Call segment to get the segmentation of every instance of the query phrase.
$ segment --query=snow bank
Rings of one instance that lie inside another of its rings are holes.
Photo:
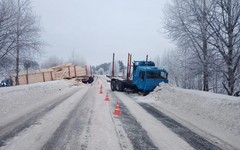
[[[223,140],[228,143],[236,147],[240,148],[240,101],[240,97],[234,97],[226,95],[218,94],[207,92],[194,90],[182,89],[169,84],[160,83],[160,85],[151,93],[147,96],[143,98],[138,98],[139,101],[149,103],[158,109],[169,115],[182,123],[188,122],[188,124],[183,124],[190,128],[198,130],[199,132],[203,131],[218,138]]]
[[[193,90],[188,90],[175,87],[168,84],[161,83],[154,91],[154,92],[149,95],[149,97],[155,97],[156,102],[157,101],[161,101],[165,103],[169,104],[178,108],[186,110],[190,113],[191,113],[202,116],[202,117],[210,119],[217,123],[227,130],[231,130],[234,134],[239,135],[240,135],[240,98],[238,97],[234,97],[220,94],[216,94],[208,92],[199,91]]]
[[[26,85],[7,87],[0,88],[0,118],[1,118],[0,122],[0,126],[12,120],[21,115],[22,115],[30,110],[32,110],[37,107],[38,107],[47,102],[48,102],[49,98],[53,97],[68,90],[70,86],[71,86],[69,82],[63,81],[51,81],[49,82],[45,82]]]

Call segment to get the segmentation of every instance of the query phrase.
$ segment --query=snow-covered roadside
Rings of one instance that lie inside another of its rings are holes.
[[[166,84],[161,83],[152,93],[145,97],[137,97],[138,101],[150,103],[154,106],[162,111],[168,115],[179,121],[190,128],[194,130],[194,126],[195,127],[212,135],[220,139],[221,139],[239,149],[240,149],[240,98],[236,97],[232,97],[224,95],[211,93],[193,90],[188,90],[179,88]],[[199,133],[199,129],[195,131]],[[189,123],[183,123],[187,121]],[[217,139],[214,140],[217,141]]]
[[[71,83],[64,81],[52,81],[48,82],[38,83],[28,85],[24,85],[8,87],[0,88],[0,126],[2,126],[15,119],[27,113],[32,111],[36,108],[41,106],[56,98],[57,96],[62,95],[66,93],[72,89]]]
[[[87,87],[80,90],[74,94],[65,101],[52,110],[41,118],[34,124],[28,128],[23,131],[13,138],[9,140],[6,146],[0,147],[0,150],[15,150],[16,148],[19,150],[36,150],[41,149],[44,144],[48,141],[59,126],[67,117],[76,106],[81,100],[80,98],[89,90],[89,87]]]

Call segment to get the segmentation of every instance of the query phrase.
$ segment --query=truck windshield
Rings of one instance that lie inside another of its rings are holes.
[[[149,79],[166,79],[167,77],[167,73],[166,72],[158,71],[147,71],[146,74],[146,78]]]

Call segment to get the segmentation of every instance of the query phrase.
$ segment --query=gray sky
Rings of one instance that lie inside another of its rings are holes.
[[[33,8],[36,13],[41,19],[41,25],[43,29],[42,39],[50,45],[44,48],[46,57],[55,55],[66,60],[72,55],[72,51],[74,51],[76,56],[84,59],[88,65],[97,65],[101,63],[112,61],[112,54],[114,51],[116,55],[116,59],[121,60],[126,64],[127,58],[127,54],[130,53],[133,55],[133,60],[143,60],[148,53],[149,59],[153,60],[157,55],[161,56],[165,51],[174,47],[170,40],[167,40],[166,35],[157,31],[163,31],[161,21],[161,17],[163,17],[163,12],[162,10],[168,0],[33,0]]]

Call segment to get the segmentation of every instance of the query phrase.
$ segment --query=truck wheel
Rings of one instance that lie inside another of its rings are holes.
[[[91,83],[94,81],[93,77],[89,77],[88,81],[86,82]]]
[[[115,81],[111,81],[111,90],[114,91],[116,90],[116,83],[115,85],[116,82]]]
[[[122,82],[118,82],[118,87],[120,92],[121,91],[122,93],[123,89],[123,83]]]
[[[120,91],[119,85],[120,83],[118,80],[115,85],[116,85],[116,91]]]

